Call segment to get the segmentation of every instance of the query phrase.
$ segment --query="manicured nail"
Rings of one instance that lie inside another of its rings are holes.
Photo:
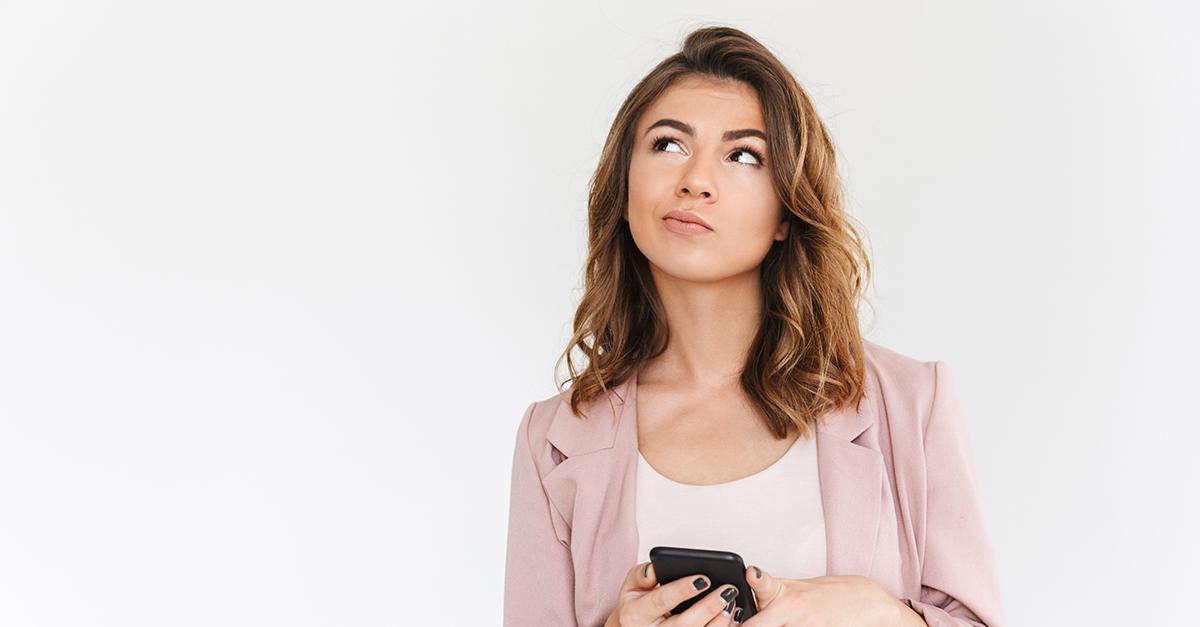
[[[734,600],[729,600],[726,605],[723,611],[724,614],[728,615],[732,612],[734,605]]]
[[[703,589],[707,587],[708,583],[704,577],[699,577],[693,581],[694,587],[698,590]]]
[[[648,575],[648,569],[650,565],[649,561],[644,567],[643,570],[643,578],[647,577]]]
[[[735,622],[739,622],[743,612],[742,608],[738,607],[735,611],[733,615],[734,619]]]
[[[760,569],[756,566],[754,566],[754,570],[756,574],[756,578],[760,579],[762,578],[762,574]]]
[[[721,593],[721,597],[726,600],[731,602],[738,594],[738,589],[735,587],[730,587]]]

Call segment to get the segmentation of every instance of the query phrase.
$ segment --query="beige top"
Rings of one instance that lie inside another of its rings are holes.
[[[637,464],[636,517],[638,532],[638,563],[648,561],[650,548],[658,545],[731,551],[740,555],[746,566],[756,565],[777,577],[806,578],[826,575],[826,539],[818,472],[815,440],[810,436],[797,439],[784,455],[772,465],[752,475],[721,484],[695,485],[676,482],[657,472],[638,451]]]

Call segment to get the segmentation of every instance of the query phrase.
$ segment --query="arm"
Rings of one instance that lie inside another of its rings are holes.
[[[952,372],[943,362],[934,361],[934,396],[924,436],[927,468],[927,503],[921,592],[918,599],[904,599],[931,627],[1002,627],[1005,623],[993,550],[987,534],[978,497],[973,458],[964,415]]]
[[[503,627],[524,627],[538,625],[573,627],[577,625],[573,598],[574,576],[569,547],[558,539],[551,520],[550,504],[544,489],[535,459],[544,452],[548,463],[552,463],[547,450],[535,451],[531,445],[530,426],[536,402],[526,410],[517,432],[512,467],[508,524],[503,619]]]

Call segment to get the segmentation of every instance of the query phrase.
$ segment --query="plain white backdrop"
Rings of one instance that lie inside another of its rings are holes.
[[[38,2],[0,3],[0,624],[8,626],[499,625],[510,471],[516,426],[529,402],[555,394],[554,361],[569,336],[585,250],[586,186],[615,111],[632,85],[697,26],[729,23],[772,47],[808,89],[838,144],[852,213],[865,226],[876,271],[862,323],[868,338],[917,358],[948,362],[960,384],[1008,612],[1014,626],[1178,624],[1193,618],[1198,542],[1197,358],[1200,96],[1197,10],[1186,2],[774,2],[733,8],[726,2],[451,3],[433,7],[384,2]]]

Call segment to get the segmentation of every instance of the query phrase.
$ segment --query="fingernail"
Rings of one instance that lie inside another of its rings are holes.
[[[734,600],[729,600],[726,605],[723,611],[724,614],[728,615],[732,612],[734,605]]]
[[[735,587],[730,587],[721,593],[722,598],[728,601],[732,601],[738,594],[738,589]]]
[[[644,578],[648,576],[648,569],[650,565],[649,561],[644,567],[643,570],[643,578]]]
[[[742,615],[743,611],[741,607],[738,607],[735,611],[733,615],[735,623],[736,622],[740,622],[740,619]]]
[[[698,590],[703,589],[707,587],[708,583],[704,577],[699,577],[693,581],[694,587]]]
[[[762,574],[760,568],[754,565],[754,569],[756,576],[757,580],[762,578]]]

